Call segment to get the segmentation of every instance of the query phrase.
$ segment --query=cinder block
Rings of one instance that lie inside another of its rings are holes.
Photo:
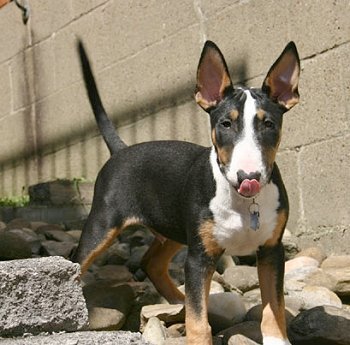
[[[0,78],[1,82],[0,103],[0,118],[1,118],[6,115],[8,115],[11,111],[11,93],[10,74],[9,67],[8,63],[4,63],[0,65]]]
[[[33,150],[35,146],[35,142],[32,133],[33,120],[32,119],[32,113],[30,107],[25,109],[4,117],[0,120],[0,137],[2,142],[6,144],[6,149],[0,150],[0,161],[3,162],[7,160],[15,160],[21,156]]]
[[[280,170],[288,195],[290,208],[289,219],[287,224],[287,228],[294,233],[298,233],[300,229],[302,213],[300,202],[300,187],[299,183],[298,162],[298,152],[294,151],[283,151],[277,154],[276,161]]]
[[[2,280],[1,285],[0,303],[2,307],[0,311],[0,336],[20,336],[26,333],[36,334],[46,332],[74,331],[87,329],[88,313],[79,280],[80,269],[78,264],[74,264],[60,257],[47,257],[49,258],[18,260],[0,263],[0,268]]]
[[[37,0],[30,3],[31,13],[30,20],[32,39],[34,43],[41,41],[46,38],[47,38],[64,26],[68,24],[73,18],[72,8],[70,0],[63,0],[58,3],[54,1]]]
[[[78,17],[89,12],[100,5],[104,4],[105,3],[109,1],[107,0],[74,0],[71,5],[73,10],[73,13],[74,17]]]
[[[0,12],[0,33],[1,31],[0,40],[0,62],[2,62],[17,54],[19,52],[24,48],[28,47],[30,40],[30,34],[27,26],[23,25],[21,13],[14,2],[12,2],[3,7]]]
[[[14,109],[16,110],[28,105],[49,95],[55,91],[54,54],[52,44],[52,40],[48,39],[22,52],[12,59],[11,64],[12,91],[13,97]]]
[[[311,56],[339,45],[349,40],[350,32],[350,23],[349,19],[350,3],[347,1],[333,1],[333,2],[318,0],[320,1],[305,1],[291,2],[283,1],[288,8],[287,12],[289,18],[284,27],[288,24],[288,36],[290,40],[295,40],[299,47],[302,57]]]
[[[234,82],[254,77],[261,74],[266,74],[272,64],[277,58],[284,48],[288,40],[288,30],[283,29],[290,20],[289,14],[287,10],[289,2],[284,0],[279,2],[247,1],[241,1],[215,14],[209,16],[206,24],[207,38],[216,42],[224,54],[231,71],[231,75]],[[273,13],[278,13],[278,15],[273,15]]]
[[[138,0],[133,2],[123,1],[110,1],[89,13],[58,32],[55,39],[56,68],[58,87],[60,88],[67,85],[80,77],[80,70],[75,46],[77,37],[83,38],[96,72],[117,62],[128,59],[135,55],[140,54],[165,39],[170,40],[175,37],[174,47],[183,52],[185,48],[175,38],[196,21],[192,3],[184,0],[175,2],[165,1],[147,2]],[[158,55],[149,58],[158,62],[157,66],[161,65]],[[143,60],[140,66],[149,63],[147,60]],[[128,69],[135,68],[131,64]],[[181,21],[177,20],[181,16]]]
[[[349,227],[350,221],[350,214],[349,210],[350,200],[350,195],[347,190],[347,183],[349,179],[350,145],[349,135],[335,139],[329,140],[303,148],[300,153],[300,157],[302,181],[301,185],[303,194],[306,224],[307,228],[318,228],[342,225]]]
[[[318,56],[304,62],[300,80],[300,104],[296,106],[289,112],[285,114],[284,133],[284,141],[282,147],[294,147],[312,143],[320,140],[334,137],[343,133],[349,128],[343,125],[348,122],[348,117],[344,88],[346,83],[348,88],[350,85],[350,80],[344,81],[342,73],[344,61],[347,57],[345,49],[337,48]]]
[[[120,134],[128,144],[133,144],[153,140],[182,140],[191,142],[206,146],[210,146],[209,118],[207,113],[206,113],[198,107],[194,100],[192,100],[183,104],[162,110],[150,116],[148,116],[136,122],[118,129]]]

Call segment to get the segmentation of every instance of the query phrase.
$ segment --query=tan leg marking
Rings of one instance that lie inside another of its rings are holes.
[[[81,275],[83,275],[98,256],[108,249],[108,247],[112,244],[116,237],[120,235],[123,230],[127,227],[131,225],[139,224],[140,223],[138,219],[133,217],[134,218],[129,218],[125,220],[125,221],[120,228],[113,228],[108,231],[107,234],[102,241],[98,244],[96,248],[89,253],[89,254],[84,260],[81,265]]]
[[[285,309],[285,305],[283,295],[279,297],[275,288],[272,288],[277,285],[275,272],[272,271],[270,266],[262,264],[263,265],[258,266],[258,271],[261,293],[263,309],[261,328],[263,336],[269,336],[278,338],[283,339],[287,339],[286,328]]]
[[[273,234],[271,238],[265,242],[264,246],[271,247],[275,246],[280,240],[282,237],[285,227],[287,220],[287,214],[285,210],[281,210],[278,214],[277,219],[277,223],[273,232]]]
[[[207,220],[200,225],[199,234],[201,238],[203,245],[207,255],[212,257],[221,255],[223,253],[223,249],[218,245],[216,240],[215,239],[213,234],[214,230],[214,221],[212,220]]]
[[[158,237],[156,237],[149,249],[144,256],[141,263],[142,268],[143,268],[159,293],[166,298],[169,303],[184,303],[185,297],[177,288],[171,279],[168,272],[168,265],[173,257],[182,246],[181,244],[166,238],[165,241],[160,241]]]
[[[212,339],[211,328],[208,321],[208,302],[210,286],[214,270],[215,269],[210,269],[205,279],[203,289],[201,307],[201,313],[198,315],[193,309],[188,301],[186,301],[186,343],[189,345],[212,345]]]

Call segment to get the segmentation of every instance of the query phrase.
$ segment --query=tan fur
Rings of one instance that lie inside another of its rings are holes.
[[[205,250],[208,256],[218,256],[222,254],[223,253],[223,249],[218,245],[213,235],[214,229],[214,224],[213,220],[208,220],[206,221],[200,225],[199,234],[201,238]]]

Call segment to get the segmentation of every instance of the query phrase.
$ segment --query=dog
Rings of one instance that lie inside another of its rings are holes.
[[[154,241],[142,260],[142,267],[158,291],[171,303],[185,303],[187,344],[212,345],[211,329],[208,323],[207,308],[210,283],[218,260],[223,253],[231,255],[246,255],[257,252],[257,267],[263,306],[261,329],[264,345],[286,345],[290,343],[287,336],[283,287],[284,273],[284,248],[281,240],[288,217],[289,207],[287,194],[275,158],[280,143],[283,114],[299,102],[298,84],[300,71],[300,61],[294,41],[289,43],[267,73],[261,88],[249,88],[233,86],[223,54],[213,42],[207,40],[201,53],[197,73],[195,100],[210,116],[212,147],[205,147],[182,141],[153,141],[127,146],[116,133],[114,126],[104,110],[82,41],[78,43],[83,75],[89,98],[99,129],[112,155],[97,175],[92,206],[73,260],[80,263],[83,274],[100,253],[107,249],[114,239],[129,226],[141,225],[151,230],[155,235]],[[177,288],[168,275],[168,265],[174,255],[184,245],[189,246],[185,266],[185,297]]]

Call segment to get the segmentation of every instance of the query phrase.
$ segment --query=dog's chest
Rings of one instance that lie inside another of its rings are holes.
[[[258,207],[259,215],[259,227],[254,230],[254,222],[257,219],[252,218],[252,206],[253,200],[240,198],[231,190],[229,186],[219,186],[215,197],[211,200],[210,209],[213,213],[214,225],[213,235],[220,247],[224,248],[227,254],[234,255],[248,255],[254,252],[270,238],[272,237],[277,221],[277,211],[279,204],[279,195],[277,186],[272,183],[266,185],[259,195],[254,199],[258,206],[253,205],[255,211]]]

